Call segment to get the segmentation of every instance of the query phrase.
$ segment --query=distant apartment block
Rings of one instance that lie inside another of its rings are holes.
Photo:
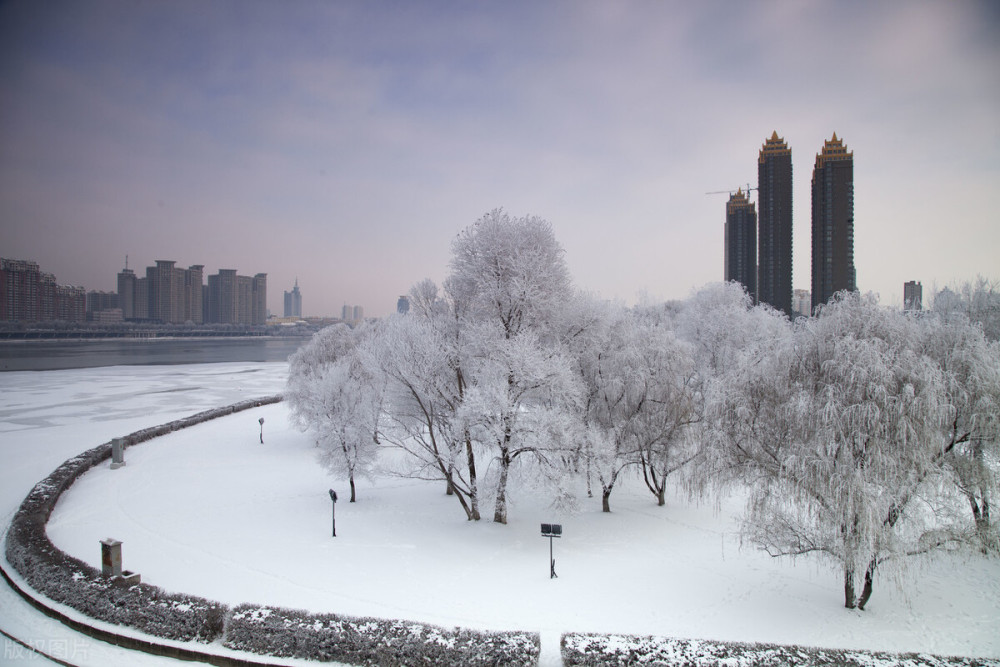
[[[38,263],[29,261],[0,258],[0,320],[28,322],[37,321],[83,321],[86,317],[86,293],[83,287],[57,285],[55,275],[41,272]]]
[[[148,308],[148,318],[163,323],[185,323],[202,324],[204,319],[202,301],[203,265],[194,265],[186,269],[176,267],[174,261],[166,260],[157,260],[155,265],[146,269]]]
[[[133,270],[126,268],[117,274],[117,286],[119,302],[123,318],[127,320],[140,319],[137,313],[137,293],[138,289],[137,278]]]
[[[346,322],[361,322],[364,318],[364,311],[362,306],[354,305],[355,306],[345,305],[342,308],[342,312],[341,319]]]
[[[811,313],[811,295],[809,290],[795,289],[793,292],[792,306],[793,314],[808,317]]]
[[[409,299],[406,295],[401,295],[397,301],[397,313],[402,314],[407,314],[409,310],[410,306]]]
[[[905,311],[922,311],[922,284],[918,281],[909,281],[904,283],[903,302]]]
[[[86,319],[89,321],[98,321],[102,322],[113,321],[119,321],[123,320],[119,302],[118,294],[114,292],[107,292],[91,290],[86,293]],[[109,313],[108,315],[100,315],[103,313]],[[110,312],[115,310],[114,315]]]
[[[284,317],[302,317],[302,299],[297,280],[297,277],[292,291],[284,291]]]
[[[176,267],[176,262],[169,260],[157,260],[155,266],[147,267],[145,277],[139,277],[127,267],[118,274],[118,303],[125,320],[143,320],[174,324],[190,324],[217,323],[251,325],[264,324],[266,320],[266,274],[258,274],[253,277],[238,276],[235,269],[223,269],[215,276],[209,276],[205,286],[204,265],[193,265],[186,269]]]
[[[263,325],[267,319],[266,298],[266,274],[260,273],[252,277],[236,275],[236,269],[221,269],[217,274],[208,276],[207,295],[204,319],[206,323],[253,325]]]
[[[734,281],[741,283],[755,301],[757,297],[757,218],[754,206],[739,188],[730,198],[726,205],[726,219],[724,227],[724,278],[725,282]]]

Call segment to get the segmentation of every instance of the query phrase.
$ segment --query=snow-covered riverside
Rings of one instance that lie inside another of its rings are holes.
[[[1000,657],[1000,562],[937,557],[902,592],[881,579],[866,612],[844,610],[841,576],[815,559],[779,560],[739,544],[734,519],[740,504],[734,500],[718,513],[671,495],[662,509],[635,479],[613,493],[611,515],[601,513],[599,498],[584,501],[578,514],[559,516],[542,500],[515,489],[508,526],[467,522],[454,499],[446,497],[440,484],[394,479],[359,485],[359,503],[337,503],[337,538],[331,538],[329,488],[346,488],[317,465],[311,439],[289,426],[287,408],[280,403],[210,422],[129,449],[122,470],[101,466],[85,475],[64,495],[49,524],[50,538],[62,549],[97,566],[100,540],[109,536],[123,541],[124,567],[139,572],[148,583],[229,603],[256,602],[311,610],[420,620],[445,626],[542,631],[544,665],[558,661],[558,637],[565,631],[615,632],[866,649]],[[69,457],[116,436],[205,409],[282,391],[287,364],[213,364],[196,366],[126,367],[0,375],[4,388],[0,400],[0,504],[5,526],[30,487]],[[31,633],[61,633],[59,627],[33,621],[3,591],[0,627],[28,642],[48,639]],[[548,543],[537,530],[542,521],[562,523],[565,536],[554,544],[559,579],[548,579]],[[258,439],[260,417],[264,418],[264,445]]]

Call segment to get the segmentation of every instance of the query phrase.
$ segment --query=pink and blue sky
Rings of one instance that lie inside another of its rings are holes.
[[[926,290],[1000,271],[1000,8],[991,2],[576,2],[368,2],[11,0],[0,4],[0,256],[34,260],[64,283],[111,291],[126,256],[137,271],[160,259],[268,275],[269,307],[280,316],[283,294],[298,277],[305,315],[339,314],[343,304],[361,304],[369,315],[385,315],[417,280],[445,278],[452,237],[495,206],[551,221],[577,286],[625,302],[682,298],[706,282],[722,280],[724,196],[704,193],[756,184],[756,153],[775,129],[792,147],[794,175],[794,287],[809,289],[810,181],[815,155],[834,131],[855,154],[855,257],[858,287],[899,306],[905,280],[922,280]]]

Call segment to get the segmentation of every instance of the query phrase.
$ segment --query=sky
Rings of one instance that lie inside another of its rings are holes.
[[[415,282],[446,278],[452,239],[492,208],[550,221],[577,288],[628,303],[684,298],[700,285],[723,279],[723,228],[727,195],[708,193],[756,185],[757,152],[775,130],[792,148],[794,186],[794,288],[810,288],[810,180],[816,155],[834,132],[854,154],[855,258],[858,288],[879,293],[883,304],[901,306],[903,282],[921,280],[926,291],[1000,272],[1000,5],[987,2],[595,2],[570,0],[483,2],[146,1],[0,2],[0,256],[35,261],[61,283],[114,292],[125,258],[139,273],[159,259],[205,265],[206,275],[231,267],[243,275],[268,273],[268,308],[282,315],[282,293],[299,280],[304,315],[339,315],[343,305],[362,305],[369,316],[387,315]]]

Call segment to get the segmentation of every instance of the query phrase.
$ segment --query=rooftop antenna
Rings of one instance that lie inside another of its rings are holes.
[[[128,254],[126,254],[125,265],[125,269],[127,272],[128,268]]]

